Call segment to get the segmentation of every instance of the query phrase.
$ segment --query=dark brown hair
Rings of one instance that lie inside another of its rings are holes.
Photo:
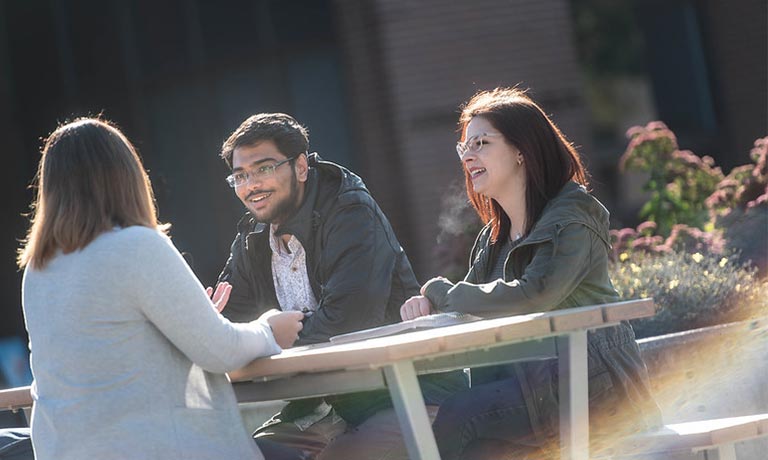
[[[573,181],[588,187],[588,174],[574,148],[557,127],[535,102],[522,91],[514,88],[498,88],[491,91],[479,91],[462,107],[459,122],[461,141],[465,138],[467,125],[475,117],[482,117],[504,136],[506,142],[517,148],[522,153],[526,177],[526,206],[524,234],[528,234],[540,216],[548,201],[555,197],[567,182]],[[496,241],[503,230],[509,227],[509,218],[495,200],[475,192],[469,172],[464,168],[466,189],[470,201],[484,224],[492,223],[491,241]]]
[[[240,147],[254,145],[264,141],[270,141],[274,142],[279,151],[288,158],[293,158],[308,151],[309,144],[308,137],[308,130],[289,115],[281,113],[261,113],[252,116],[245,120],[229,137],[222,145],[221,156],[230,168],[232,167],[232,158],[234,150]]]
[[[100,234],[116,226],[124,227],[140,225],[165,231],[168,226],[158,225],[155,202],[149,178],[134,147],[124,135],[108,121],[91,118],[81,118],[57,128],[46,140],[35,180],[37,195],[31,206],[31,225],[18,257],[18,264],[21,269],[29,264],[36,269],[43,269],[59,249],[66,254],[84,248]]]

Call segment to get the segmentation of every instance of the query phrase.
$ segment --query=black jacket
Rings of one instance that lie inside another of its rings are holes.
[[[316,313],[306,319],[297,346],[326,341],[330,336],[372,327],[399,320],[399,308],[408,297],[418,293],[419,286],[409,262],[388,221],[358,176],[346,169],[331,162],[320,161],[315,153],[309,157],[310,170],[305,199],[297,213],[280,227],[277,234],[293,234],[306,250],[309,280],[314,294],[319,303]],[[256,223],[250,214],[246,214],[238,225],[239,232],[232,245],[230,258],[218,280],[230,282],[233,287],[229,302],[223,314],[231,320],[241,322],[253,320],[268,309],[279,308],[272,277],[268,225]]]
[[[316,312],[305,319],[297,346],[327,341],[331,336],[399,321],[399,310],[404,301],[419,292],[419,285],[404,251],[397,239],[389,222],[358,176],[339,165],[321,160],[315,153],[309,156],[310,167],[304,201],[296,214],[279,228],[278,234],[293,234],[306,250],[308,277],[318,305]],[[238,233],[231,247],[231,254],[219,279],[233,285],[230,299],[222,314],[236,322],[252,321],[269,309],[279,307],[273,283],[268,225],[256,223],[250,214],[246,214],[238,224]],[[357,423],[389,403],[387,392],[371,392],[333,398],[333,406],[348,422]],[[438,404],[451,392],[465,387],[462,375],[438,376],[421,380],[426,403]],[[283,413],[283,421],[301,416],[315,405],[291,403]]]

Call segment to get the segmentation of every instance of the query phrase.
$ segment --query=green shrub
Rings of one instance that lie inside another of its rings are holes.
[[[620,166],[622,170],[648,172],[649,178],[642,188],[650,194],[650,200],[642,207],[640,216],[657,224],[657,234],[667,237],[676,223],[704,229],[709,219],[709,213],[705,202],[717,189],[719,184],[724,178],[722,171],[714,165],[714,160],[709,156],[700,157],[688,150],[679,150],[675,135],[664,123],[656,121],[642,127],[636,126],[627,131],[630,142],[621,160]]]
[[[616,261],[610,263],[611,278],[622,299],[653,297],[659,310],[653,318],[632,321],[638,337],[647,337],[768,315],[768,282],[759,280],[756,275],[756,269],[739,262],[734,253],[726,256],[709,253],[694,253],[678,252],[654,253],[638,251],[621,253]]]
[[[621,169],[646,172],[650,176],[643,188],[650,193],[650,200],[642,207],[640,216],[649,219],[635,229],[628,228],[611,231],[615,257],[619,253],[638,251],[654,253],[668,253],[672,251],[705,252],[720,254],[727,250],[738,255],[739,260],[751,263],[757,267],[761,278],[768,276],[768,137],[757,139],[750,153],[751,163],[734,168],[726,177],[707,155],[701,158],[689,151],[679,150],[675,135],[661,122],[656,121],[643,127],[637,126],[628,130],[629,144],[621,160]]]

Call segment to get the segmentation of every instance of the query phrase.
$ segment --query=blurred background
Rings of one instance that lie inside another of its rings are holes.
[[[0,230],[0,338],[15,338],[26,344],[20,301],[21,274],[15,266],[16,251],[26,231],[31,189],[42,141],[60,122],[79,116],[100,114],[117,123],[137,146],[154,183],[161,219],[173,224],[172,236],[179,249],[189,254],[202,283],[212,285],[225,261],[243,208],[223,179],[229,172],[217,155],[222,141],[250,114],[267,111],[289,112],[310,129],[310,150],[360,173],[393,224],[421,282],[442,271],[433,254],[447,207],[464,202],[460,166],[454,151],[458,106],[476,91],[503,85],[527,88],[579,149],[593,175],[593,191],[611,210],[614,227],[637,225],[641,180],[618,173],[618,162],[627,145],[626,129],[660,119],[676,133],[681,148],[712,156],[723,171],[746,162],[754,140],[768,133],[768,37],[768,7],[765,0],[210,0],[0,0],[0,147],[5,162],[0,170],[5,223]]]

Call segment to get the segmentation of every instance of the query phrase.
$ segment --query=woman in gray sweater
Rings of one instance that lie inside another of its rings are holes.
[[[244,428],[226,372],[241,367],[254,358],[279,353],[282,347],[291,346],[301,327],[301,313],[272,311],[250,323],[232,324],[217,312],[227,303],[230,287],[220,284],[213,295],[203,287],[165,234],[167,227],[158,224],[151,185],[135,149],[119,130],[103,120],[81,119],[58,128],[46,141],[38,172],[38,191],[28,235],[19,256],[19,266],[25,269],[22,292],[25,319],[30,341],[34,405],[31,422],[32,440],[37,460],[98,459],[252,459],[263,458]]]

